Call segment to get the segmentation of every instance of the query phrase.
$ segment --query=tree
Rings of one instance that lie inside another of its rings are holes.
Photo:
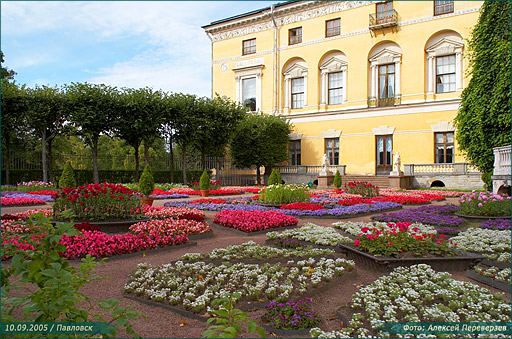
[[[25,126],[25,119],[28,106],[27,92],[25,86],[19,86],[13,82],[10,82],[6,79],[1,79],[1,135],[2,143],[5,147],[6,155],[5,174],[6,172],[6,184],[10,184],[10,175],[11,147],[12,139],[16,137],[15,133]]]
[[[2,66],[1,67],[1,79],[12,80],[13,80],[15,75],[17,74],[16,72],[5,67],[3,67],[4,59],[4,53],[1,51],[0,50],[1,56],[1,62]]]
[[[65,98],[63,94],[58,88],[45,86],[39,87],[36,86],[34,89],[28,89],[27,125],[36,132],[34,133],[39,136],[41,143],[43,177],[43,181],[49,181],[47,157],[47,144],[48,146],[48,154],[51,160],[51,145],[56,135],[62,132],[67,121],[68,116],[65,107]],[[54,168],[50,165],[51,170]]]
[[[76,187],[76,183],[74,175],[73,169],[70,163],[68,162],[62,173],[58,183],[58,187],[60,188],[71,187]]]
[[[479,20],[468,43],[471,80],[463,92],[461,106],[455,120],[457,128],[456,138],[459,144],[459,148],[464,152],[471,163],[478,167],[480,171],[490,173],[493,168],[493,152],[492,148],[510,144],[511,121],[510,117],[511,99],[510,75],[511,65],[511,3],[507,1],[485,1],[482,7]]]
[[[119,103],[119,92],[117,88],[103,84],[73,83],[66,86],[66,94],[69,100],[69,110],[71,114],[70,118],[77,128],[78,133],[91,148],[93,161],[93,183],[99,183],[98,166],[97,160],[98,150],[98,141],[101,134],[107,134],[111,132],[114,118],[118,117]]]
[[[291,125],[283,118],[278,116],[266,115],[248,114],[245,119],[240,122],[235,131],[230,147],[232,162],[236,167],[245,167],[256,166],[257,172],[257,184],[261,183],[259,166],[265,166],[265,172],[270,171],[271,167],[289,158],[287,153],[289,138],[288,136],[291,131]]]
[[[149,87],[138,89],[125,89],[120,96],[120,106],[117,112],[117,116],[113,125],[115,135],[124,140],[135,149],[135,181],[139,181],[139,147],[144,140],[145,142],[145,162],[147,166],[147,151],[146,146],[159,136],[158,130],[160,126],[161,119],[162,95],[159,91],[154,92]]]

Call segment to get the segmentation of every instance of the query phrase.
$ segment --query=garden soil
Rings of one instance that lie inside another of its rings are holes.
[[[194,246],[177,246],[154,252],[140,252],[140,255],[122,257],[106,262],[98,267],[96,274],[107,279],[95,281],[82,289],[82,293],[90,297],[94,305],[100,300],[112,298],[120,300],[123,307],[133,307],[146,317],[133,321],[135,330],[144,338],[200,338],[202,334],[207,328],[206,321],[189,318],[165,308],[152,306],[126,298],[123,294],[123,289],[131,274],[134,273],[139,263],[148,263],[152,265],[159,265],[166,264],[189,252],[208,252],[214,249],[242,243],[252,240],[263,246],[266,239],[266,234],[259,234],[251,236],[239,235],[228,230],[223,230],[216,227],[213,231],[213,235],[208,238],[193,240],[198,244]],[[380,273],[367,269],[363,266],[357,266],[354,271],[336,280],[336,283],[323,285],[322,291],[313,295],[313,307],[319,314],[322,319],[321,329],[329,331],[339,329],[342,325],[339,311],[347,317],[351,314],[348,305],[354,293],[360,288],[370,284],[386,273]],[[331,227],[337,220],[333,219],[309,218],[299,218],[299,226],[309,222],[319,225]],[[250,320],[256,320],[261,325],[261,318],[265,310],[255,307],[247,309]],[[12,207],[2,209],[2,214],[18,212],[38,207]],[[467,277],[464,272],[451,272],[455,279],[478,283]],[[371,216],[366,216],[340,220],[343,221],[370,221]],[[457,204],[458,198],[449,198],[445,201],[432,203],[443,205],[448,203]],[[213,224],[213,218],[216,212],[206,212],[206,220],[209,224]],[[250,334],[245,331],[239,337],[257,337],[257,334]],[[155,200],[154,206],[162,206],[167,200]],[[266,331],[267,337],[281,337],[270,331]],[[493,292],[500,292],[484,284],[479,284]],[[101,309],[96,306],[93,312],[101,313]],[[304,337],[304,335],[290,335],[285,337]],[[119,333],[117,337],[126,337],[126,333]],[[71,264],[78,267],[78,261]],[[43,206],[39,208],[46,208],[50,206]],[[510,295],[505,296],[510,300]],[[415,208],[412,206],[404,208]]]

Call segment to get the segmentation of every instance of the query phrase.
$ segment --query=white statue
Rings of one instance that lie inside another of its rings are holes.
[[[395,157],[393,167],[393,172],[396,173],[400,173],[401,161],[401,160],[398,150],[395,155]]]
[[[324,154],[323,159],[323,169],[326,173],[328,170],[329,165],[330,167],[329,159],[327,155],[328,154]]]

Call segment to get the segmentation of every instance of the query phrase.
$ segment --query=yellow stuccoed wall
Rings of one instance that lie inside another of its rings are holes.
[[[323,132],[332,129],[341,130],[340,145],[340,164],[346,165],[347,174],[375,174],[375,136],[372,129],[381,126],[395,127],[393,138],[393,153],[400,152],[402,164],[423,164],[434,163],[434,134],[430,126],[442,122],[452,122],[457,113],[453,105],[460,97],[461,91],[427,95],[427,61],[425,49],[428,41],[432,36],[446,30],[457,32],[464,41],[470,37],[471,30],[478,20],[479,12],[474,10],[481,6],[482,1],[455,1],[453,15],[433,16],[433,1],[394,1],[393,6],[398,14],[399,27],[378,30],[372,34],[368,33],[369,14],[375,13],[375,4],[368,5],[279,26],[278,33],[278,62],[279,76],[278,113],[290,119],[294,126],[294,132],[302,133],[302,165],[320,165],[324,151]],[[272,113],[274,108],[274,56],[273,52],[274,38],[274,28],[213,42],[213,92],[236,99],[235,62],[264,57],[261,82],[261,110],[265,113]],[[399,114],[393,114],[393,108],[367,108],[367,100],[369,96],[370,71],[368,59],[373,48],[386,41],[392,41],[399,45],[402,51],[400,80],[401,84],[402,105],[398,105]],[[320,105],[320,62],[329,51],[342,51],[348,60],[346,100],[341,105]],[[308,65],[307,86],[307,105],[301,109],[284,109],[284,78],[282,74],[288,63],[297,58],[303,59]],[[341,18],[341,37],[325,39],[325,20]],[[288,29],[302,27],[302,44],[288,46]],[[256,54],[242,56],[242,40],[256,38]],[[407,102],[418,104],[425,103],[424,112],[407,114]],[[442,111],[430,110],[426,102],[434,103],[451,102],[450,108]],[[465,161],[456,149],[454,163]],[[463,71],[466,75],[468,60],[464,58]],[[468,79],[464,77],[463,88],[467,85]],[[365,118],[367,112],[375,113]],[[462,53],[468,53],[465,46]]]

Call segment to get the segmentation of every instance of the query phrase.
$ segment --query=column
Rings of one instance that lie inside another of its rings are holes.
[[[435,77],[434,72],[434,66],[435,68],[434,61],[434,56],[429,54],[428,57],[428,77],[427,82],[428,86],[427,89],[427,94],[433,94],[434,92]]]
[[[395,62],[395,75],[396,79],[395,84],[395,97],[397,97],[401,96],[401,70],[400,72],[401,66],[401,61],[399,60]]]
[[[261,110],[262,103],[261,96],[261,85],[262,79],[261,81],[262,75],[263,74],[259,73],[256,76],[256,109],[257,111]]]
[[[462,67],[462,52],[458,51],[460,52],[456,52],[456,89],[457,91],[461,91],[462,89],[462,80],[463,76]]]

